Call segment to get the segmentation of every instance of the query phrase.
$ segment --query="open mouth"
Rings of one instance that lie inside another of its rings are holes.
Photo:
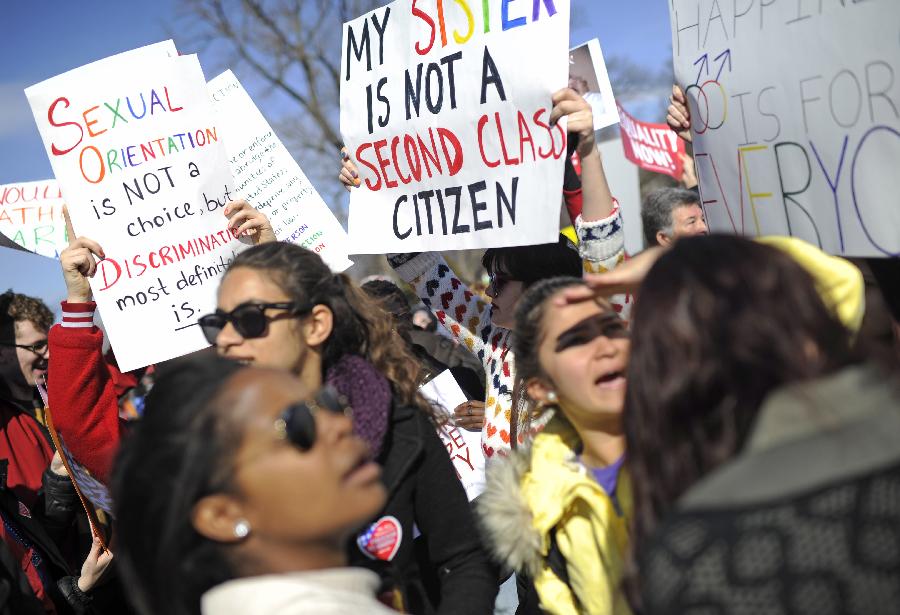
[[[623,371],[613,371],[602,375],[594,382],[599,388],[610,389],[619,388],[625,384],[625,376]]]
[[[370,460],[367,454],[363,453],[344,476],[344,481],[348,483],[357,484],[364,484],[378,480],[381,475],[381,467],[376,463]]]

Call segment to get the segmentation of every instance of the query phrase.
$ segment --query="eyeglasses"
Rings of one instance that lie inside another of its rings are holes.
[[[27,345],[4,342],[0,342],[0,345],[10,347],[21,348],[39,355],[44,355],[48,349],[48,339],[43,339],[33,344]]]
[[[335,389],[326,385],[316,396],[313,400],[295,403],[287,407],[275,422],[275,428],[280,438],[288,440],[296,447],[302,451],[308,451],[314,446],[316,438],[315,416],[317,412],[324,411],[351,416],[352,412],[345,400]]]
[[[268,323],[278,317],[268,316],[264,312],[269,309],[277,309],[288,310],[291,317],[299,316],[310,312],[312,308],[308,306],[299,307],[295,302],[280,302],[276,303],[245,303],[238,306],[230,312],[219,310],[212,314],[205,315],[199,318],[198,322],[209,344],[215,344],[220,333],[228,323],[232,324],[237,332],[245,339],[257,338],[262,337],[266,334]]]

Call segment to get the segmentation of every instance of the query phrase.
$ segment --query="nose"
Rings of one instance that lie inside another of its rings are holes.
[[[349,437],[353,437],[353,422],[351,418],[344,413],[332,412],[325,410],[319,410],[315,416],[317,432],[323,443],[331,444],[335,444]]]
[[[225,326],[218,334],[216,338],[216,344],[217,350],[220,355],[225,355],[230,347],[239,345],[244,341],[242,336],[238,333],[231,322],[226,322]]]
[[[704,234],[708,234],[709,230],[707,225],[705,221],[702,217],[699,221],[698,225],[701,233]]]
[[[614,356],[618,353],[618,347],[610,338],[605,335],[598,335],[594,342],[595,356],[599,358],[606,358]]]

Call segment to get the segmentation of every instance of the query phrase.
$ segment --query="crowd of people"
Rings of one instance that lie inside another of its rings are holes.
[[[793,237],[746,238],[708,233],[696,186],[663,188],[626,207],[640,207],[647,250],[626,256],[621,206],[612,196],[594,136],[591,106],[571,88],[553,95],[552,123],[566,116],[571,156],[560,198],[577,234],[545,245],[488,249],[481,260],[490,281],[483,296],[437,253],[386,254],[398,282],[376,279],[360,286],[345,274],[334,274],[316,253],[276,240],[271,223],[246,200],[225,207],[229,227],[255,244],[233,259],[219,284],[215,311],[198,319],[211,349],[136,373],[121,373],[95,322],[90,280],[105,252],[95,240],[74,235],[59,259],[67,290],[59,325],[42,301],[10,291],[0,297],[0,613],[187,615],[373,613],[462,614],[891,613],[900,599],[900,349],[896,262],[874,263],[876,298],[888,308],[895,346],[876,360],[864,322],[872,308],[859,267]],[[485,490],[470,503],[439,434],[451,426],[479,433],[486,464]],[[448,369],[469,399],[448,414],[424,397],[419,388]],[[672,131],[690,139],[688,102],[676,87],[667,118]],[[110,511],[94,505],[76,475],[88,475],[112,491]],[[360,185],[356,162],[342,150],[339,177],[349,191]]]

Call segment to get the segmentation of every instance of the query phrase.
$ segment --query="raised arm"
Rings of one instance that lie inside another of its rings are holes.
[[[93,323],[95,306],[88,280],[96,273],[97,263],[95,257],[104,258],[104,253],[100,245],[89,239],[75,236],[68,223],[70,244],[59,256],[68,293],[67,300],[62,303],[62,323],[53,327],[49,334],[50,362],[48,382],[49,404],[55,426],[73,456],[96,477],[105,483],[108,478],[112,462],[123,432],[123,426],[118,415],[118,403],[113,382],[102,351],[103,334]]]
[[[585,272],[591,274],[611,271],[625,260],[624,229],[617,202],[613,197],[603,168],[602,159],[594,138],[593,119],[590,105],[574,90],[567,88],[557,92],[553,98],[554,107],[551,116],[552,121],[566,115],[569,138],[577,142],[576,148],[581,162],[582,199],[583,203],[582,214],[575,221],[579,242],[579,251]],[[612,296],[611,302],[618,313],[627,320],[633,300],[629,294]]]

